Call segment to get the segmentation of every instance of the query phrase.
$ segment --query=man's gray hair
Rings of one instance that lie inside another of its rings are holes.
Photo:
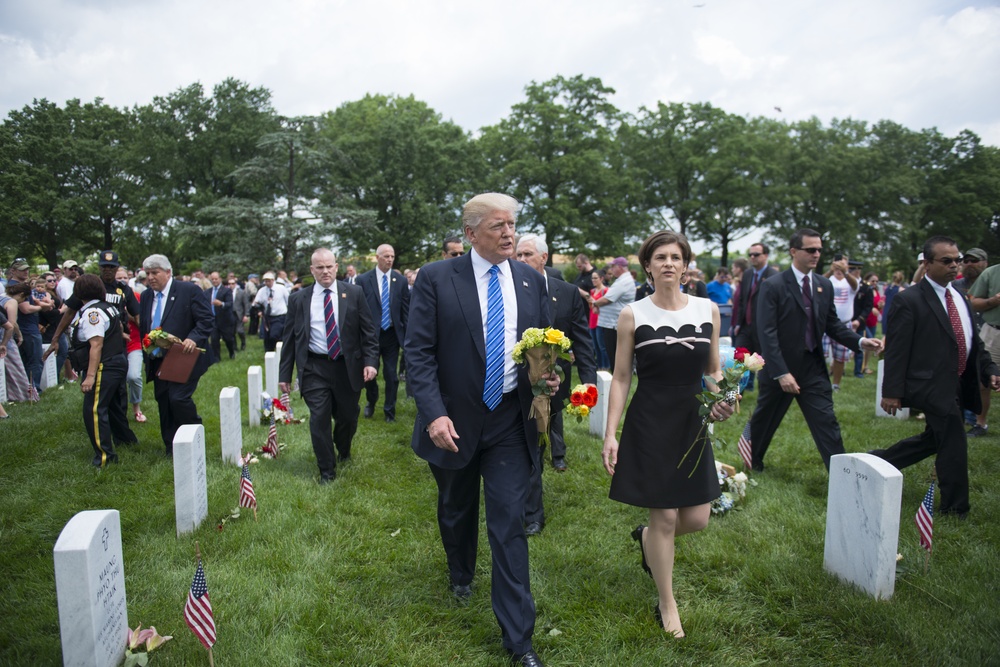
[[[168,258],[161,254],[153,254],[146,258],[143,262],[142,266],[144,270],[154,270],[172,271],[172,266]]]
[[[523,242],[533,242],[536,251],[540,254],[548,254],[548,247],[546,242],[543,237],[535,234],[525,234],[518,239],[518,245]]]
[[[504,211],[510,213],[515,221],[520,204],[516,199],[508,195],[500,193],[484,193],[475,196],[464,205],[462,215],[463,228],[469,228],[475,231],[486,216],[495,211]]]

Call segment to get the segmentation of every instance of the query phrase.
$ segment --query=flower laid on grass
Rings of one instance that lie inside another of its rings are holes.
[[[710,426],[713,421],[710,415],[712,407],[717,403],[723,401],[736,407],[736,412],[739,413],[740,382],[746,372],[759,372],[765,365],[764,358],[742,347],[735,350],[733,363],[722,369],[722,379],[717,381],[705,376],[705,387],[696,397],[702,404],[699,408],[699,414],[702,418],[701,427],[695,439],[678,464],[678,470],[702,439],[702,435],[707,433],[706,444],[710,444],[715,448],[719,442],[727,449],[728,445],[723,439],[715,437],[714,430]],[[689,477],[693,475],[699,464],[704,450],[703,446],[692,467]]]
[[[745,501],[748,486],[754,487],[758,485],[756,480],[749,479],[746,474],[742,472],[736,473],[733,467],[716,462],[717,472],[722,493],[711,505],[711,513],[716,514],[723,514],[732,509],[740,510]]]
[[[573,342],[561,331],[550,327],[543,328],[527,328],[512,350],[513,361],[520,364],[527,363],[529,379],[534,396],[528,418],[535,418],[539,437],[539,446],[549,445],[550,417],[550,403],[551,391],[546,382],[545,375],[556,372],[562,382],[565,373],[555,364],[558,359],[571,360],[569,352]]]
[[[570,395],[570,403],[565,409],[567,414],[575,416],[578,422],[589,416],[590,411],[596,406],[598,398],[598,391],[596,385],[592,384],[581,384],[574,387]]]
[[[148,654],[172,638],[172,636],[161,636],[153,625],[143,631],[140,623],[134,630],[130,629],[128,634],[124,666],[128,667],[143,666],[147,665],[149,658]],[[145,643],[145,652],[136,650]]]
[[[156,347],[168,350],[175,344],[182,344],[183,342],[180,338],[163,330],[162,327],[157,327],[144,336],[142,342],[143,351],[149,352],[151,348]],[[202,353],[206,352],[204,348],[197,348]]]

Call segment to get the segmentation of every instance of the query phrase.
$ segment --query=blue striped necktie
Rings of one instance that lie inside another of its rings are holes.
[[[381,308],[382,312],[381,317],[381,330],[388,330],[391,326],[391,322],[389,308],[389,287],[387,274],[383,274],[382,279]]]
[[[324,290],[324,311],[326,330],[328,352],[331,359],[335,359],[340,356],[341,348],[339,340],[339,330],[334,315],[332,304],[331,290],[328,288]]]
[[[503,391],[504,351],[504,333],[505,327],[503,298],[499,278],[499,268],[495,265],[489,269],[490,275],[487,298],[486,339],[486,378],[484,387],[483,400],[491,411],[497,407],[501,400]]]
[[[162,309],[163,291],[156,293],[156,303],[152,318],[152,329],[160,328],[162,315]],[[151,356],[155,358],[161,357],[163,354],[163,349],[155,346],[151,352]]]

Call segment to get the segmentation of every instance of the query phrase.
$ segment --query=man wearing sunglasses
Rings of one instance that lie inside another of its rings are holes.
[[[751,268],[743,273],[739,293],[739,300],[735,301],[732,315],[733,333],[733,346],[743,347],[753,352],[761,352],[760,343],[758,339],[756,323],[756,306],[761,285],[765,280],[778,273],[776,268],[768,266],[769,248],[765,243],[756,243],[750,246],[748,253]],[[753,375],[746,389],[753,389]]]
[[[863,338],[843,323],[837,315],[832,284],[829,279],[814,272],[822,250],[822,241],[818,232],[810,229],[799,229],[789,242],[793,267],[762,283],[756,314],[756,325],[766,365],[759,375],[759,398],[751,420],[752,468],[759,471],[764,469],[763,460],[769,445],[793,399],[797,401],[827,469],[832,455],[845,452],[839,425],[834,413],[833,392],[823,353],[823,334],[853,350],[881,351],[881,342],[876,339]]]
[[[1000,370],[987,353],[974,326],[973,313],[967,300],[950,284],[958,274],[962,258],[954,241],[944,235],[929,238],[924,247],[926,277],[911,288],[903,291],[894,300],[887,339],[881,408],[892,415],[901,407],[917,408],[925,413],[925,428],[922,433],[904,439],[887,449],[870,452],[901,469],[936,454],[935,466],[941,492],[940,512],[965,518],[970,508],[966,435],[963,423],[962,407],[977,413],[981,410],[980,383],[1000,391]]]

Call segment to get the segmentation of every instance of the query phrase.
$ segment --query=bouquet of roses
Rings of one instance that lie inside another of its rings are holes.
[[[175,344],[182,344],[183,342],[180,338],[163,330],[162,327],[157,327],[144,336],[142,342],[143,351],[149,352],[151,348],[156,347],[168,350]],[[204,353],[206,349],[198,348],[199,352]]]
[[[573,343],[562,331],[547,326],[545,329],[529,328],[525,330],[520,341],[516,344],[512,352],[513,361],[520,364],[527,363],[529,379],[534,396],[528,416],[536,420],[540,447],[549,444],[550,415],[550,399],[551,393],[543,376],[555,371],[563,381],[563,373],[556,363],[557,359],[570,360],[569,351]]]
[[[596,385],[592,384],[581,384],[574,387],[570,395],[570,404],[565,409],[567,413],[576,417],[578,422],[581,422],[597,404],[598,392]]]
[[[696,397],[702,404],[699,408],[699,414],[702,418],[702,424],[697,436],[678,464],[679,469],[702,438],[707,429],[707,443],[715,446],[713,429],[709,428],[712,421],[710,414],[713,404],[723,401],[735,407],[739,413],[740,384],[742,377],[747,371],[758,372],[764,367],[765,361],[758,353],[751,353],[745,348],[737,348],[733,356],[735,361],[722,370],[723,378],[718,381],[705,377],[705,387]],[[689,476],[693,475],[699,464],[704,448],[702,448]]]

